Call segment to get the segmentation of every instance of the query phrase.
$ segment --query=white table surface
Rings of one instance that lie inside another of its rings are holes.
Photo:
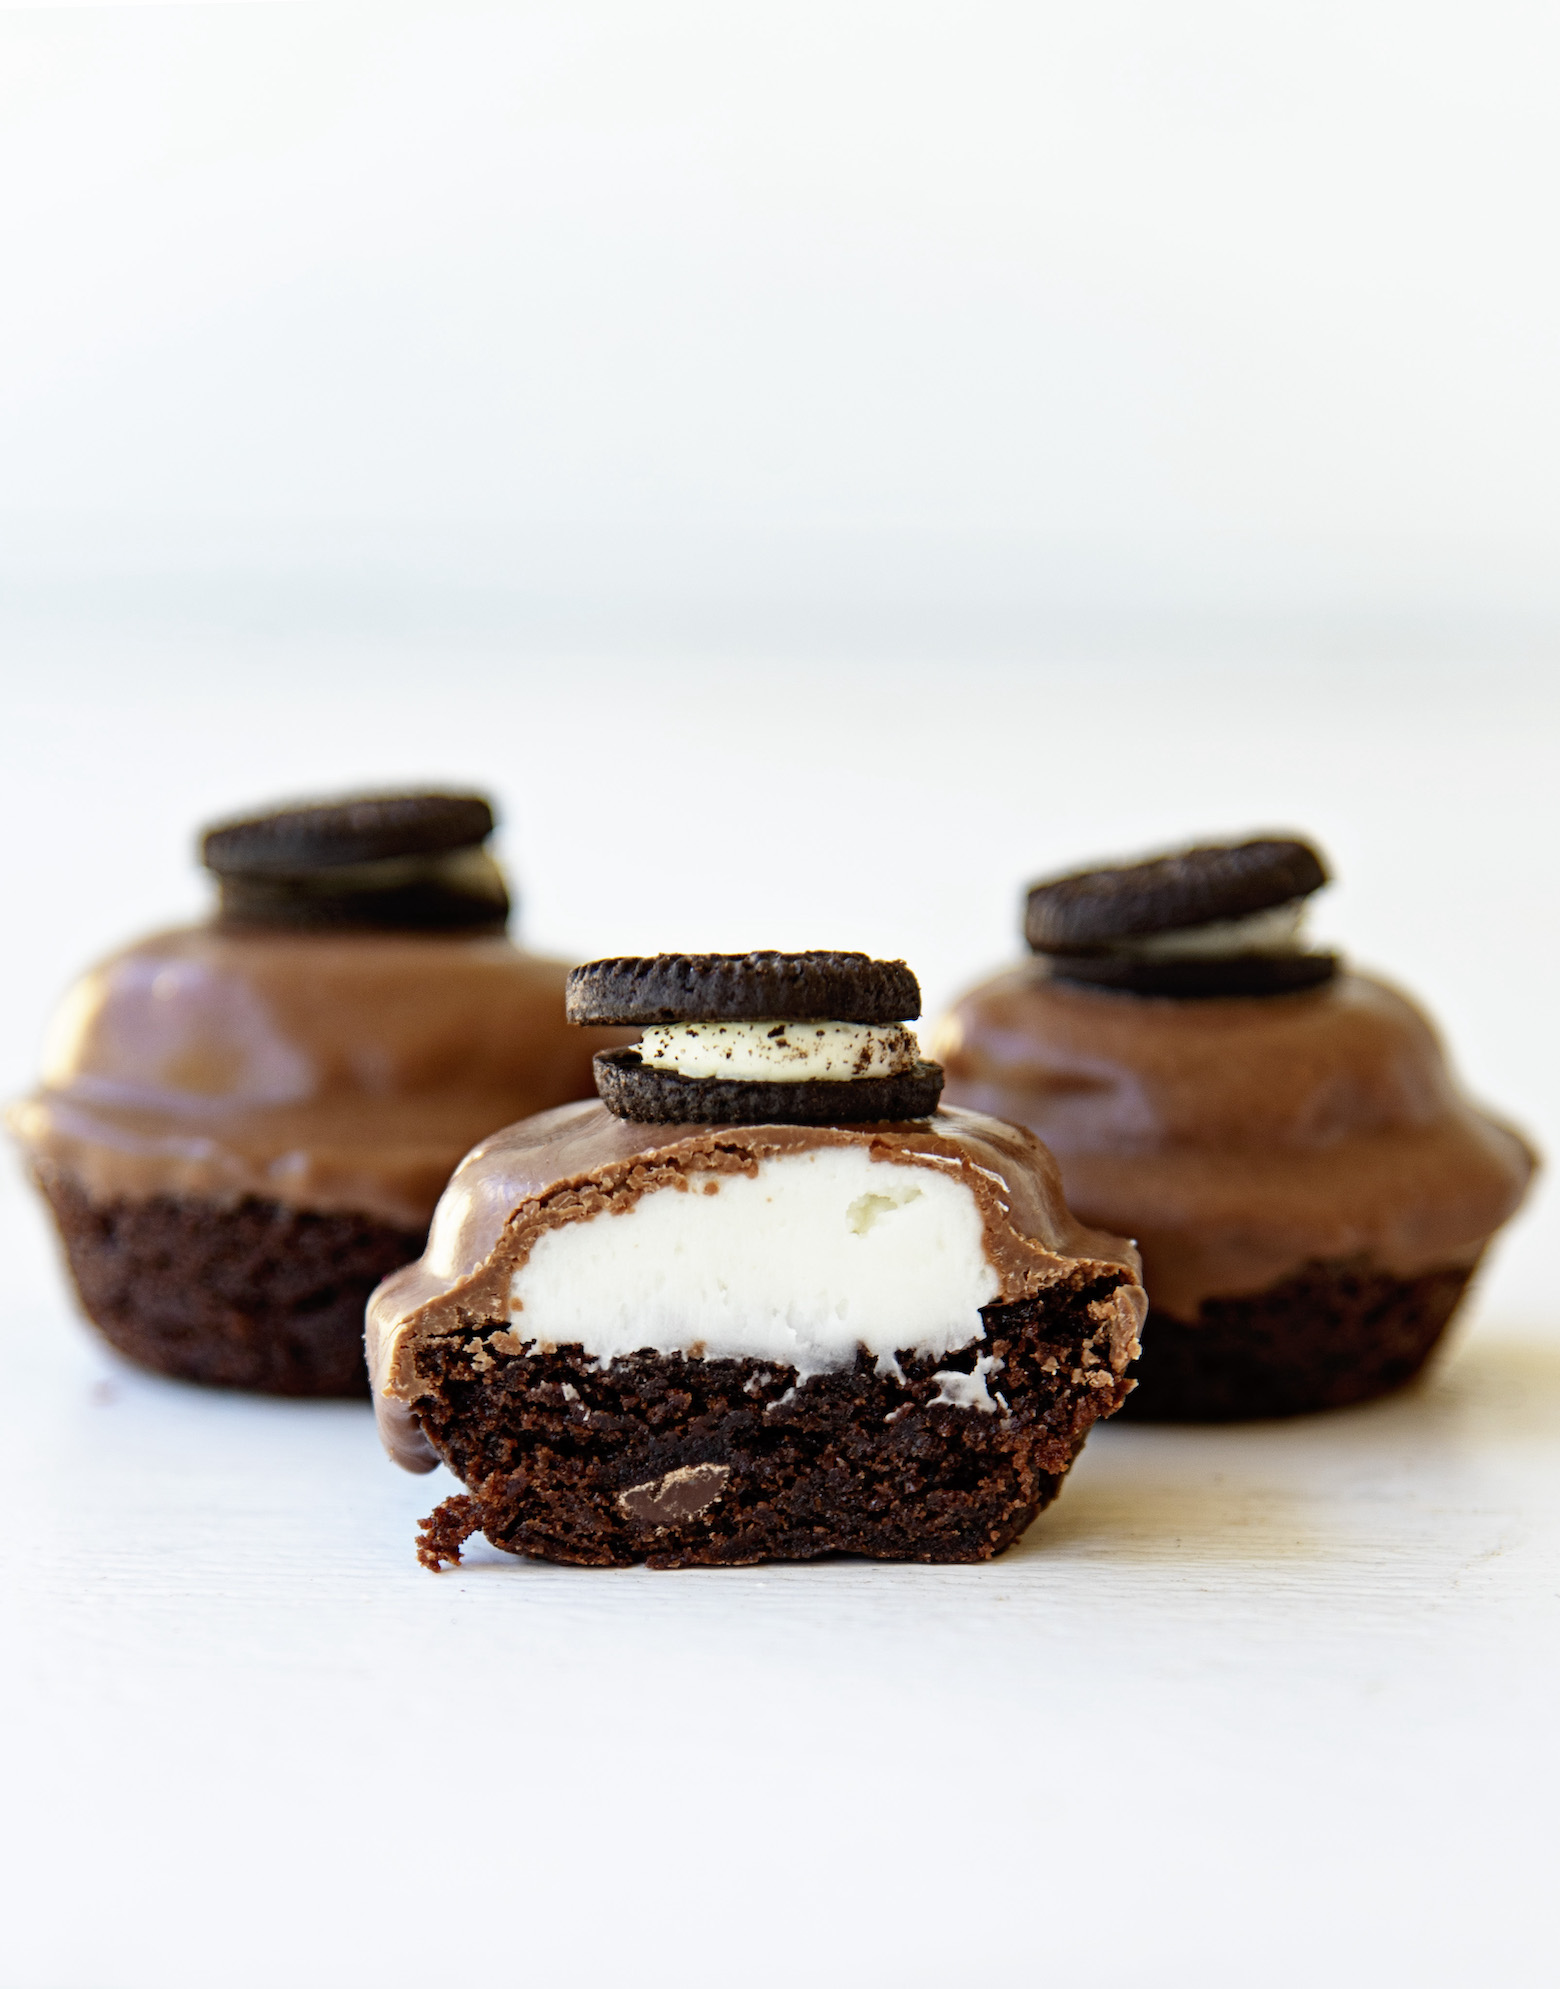
[[[0,1194],[11,1293],[0,1326],[11,1413],[4,1462],[0,1980],[8,1989],[176,1989],[213,1984],[964,1984],[993,1980],[1094,1984],[1551,1983],[1558,1975],[1555,1660],[1560,1640],[1560,1310],[1549,1281],[1554,1205],[1542,1193],[1504,1248],[1451,1352],[1423,1385],[1384,1405],[1268,1429],[1098,1429],[1057,1506],[1001,1561],[969,1570],[841,1564],[718,1572],[586,1572],[519,1563],[478,1545],[460,1570],[431,1577],[411,1557],[414,1522],[451,1488],[388,1467],[363,1407],[248,1401],[136,1375],[72,1319],[36,1211],[18,1182]],[[1,1014],[8,1088],[26,1084],[47,1010],[74,964],[198,900],[185,839],[202,813],[301,786],[430,771],[494,783],[507,800],[532,937],[576,954],[671,944],[860,943],[909,955],[934,1002],[1011,951],[1013,891],[1032,870],[1197,829],[1291,820],[1316,829],[1344,868],[1327,929],[1427,993],[1473,1083],[1557,1146],[1560,1109],[1552,1050],[1555,699],[1544,679],[1459,675],[917,670],[871,680],[798,664],[778,715],[758,673],[659,673],[633,742],[722,755],[715,826],[643,816],[643,767],[600,711],[634,679],[478,657],[439,664],[486,694],[480,737],[457,723],[416,657],[320,668],[285,643],[203,676],[186,650],[34,637],[28,722],[4,747],[6,833],[29,837],[7,914],[18,933]]]

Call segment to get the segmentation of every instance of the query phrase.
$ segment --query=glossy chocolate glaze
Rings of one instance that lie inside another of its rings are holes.
[[[1406,997],[1378,980],[1348,972],[1315,990],[1267,997],[1175,1001],[1095,990],[1056,980],[1036,961],[1000,974],[966,994],[935,1029],[927,1051],[946,1066],[946,1100],[1030,1126],[1057,1154],[1069,1202],[1084,1220],[1133,1235],[1140,1245],[1152,1305],[1191,1321],[1205,1299],[1255,1293],[1317,1261],[1349,1260],[1407,1278],[1436,1267],[1471,1264],[1521,1200],[1536,1159],[1521,1136],[1472,1105],[1460,1092],[1430,1023]]]
[[[635,1032],[571,1027],[564,1021],[565,964],[526,954],[501,937],[379,933],[234,932],[203,925],[150,936],[91,969],[66,996],[52,1029],[41,1087],[10,1112],[10,1124],[37,1170],[66,1172],[96,1203],[169,1194],[229,1206],[250,1195],[304,1210],[361,1212],[405,1228],[424,1228],[453,1167],[478,1138],[517,1118],[593,1092],[591,1056]]]
[[[678,1184],[688,1171],[752,1172],[763,1158],[826,1146],[859,1145],[884,1161],[957,1172],[973,1191],[983,1222],[986,1251],[1001,1281],[997,1304],[1026,1299],[1082,1262],[1126,1267],[1136,1281],[1138,1255],[1122,1238],[1085,1228],[1069,1211],[1053,1157],[1028,1132],[970,1112],[940,1111],[924,1121],[843,1126],[671,1126],[621,1120],[593,1101],[542,1114],[485,1139],[461,1164],[440,1201],[425,1256],[386,1279],[369,1306],[367,1340],[371,1387],[386,1449],[408,1469],[430,1469],[435,1459],[408,1407],[422,1389],[414,1361],[418,1345],[462,1318],[508,1320],[512,1276],[542,1233],[561,1224],[622,1212],[648,1192]],[[1120,1289],[1111,1333],[1122,1369],[1130,1359],[1145,1305],[1137,1282]]]

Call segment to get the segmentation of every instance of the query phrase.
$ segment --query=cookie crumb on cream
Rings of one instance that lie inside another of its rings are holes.
[[[848,1081],[897,1075],[914,1068],[920,1052],[914,1032],[899,1023],[864,1023],[817,1020],[744,1019],[679,1022],[647,1027],[637,1050],[644,1065],[690,1078],[721,1078],[740,1081]]]

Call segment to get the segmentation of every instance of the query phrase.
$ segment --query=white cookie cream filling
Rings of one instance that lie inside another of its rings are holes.
[[[1111,951],[1147,958],[1187,958],[1255,954],[1291,954],[1302,950],[1302,924],[1309,908],[1309,899],[1299,898],[1240,919],[1219,921],[1114,943]]]
[[[691,1078],[723,1078],[747,1081],[841,1081],[888,1076],[913,1068],[920,1054],[915,1034],[901,1024],[868,1024],[811,1020],[688,1021],[647,1028],[637,1048],[645,1065]]]
[[[523,1341],[578,1345],[602,1362],[643,1349],[711,1358],[755,1358],[793,1367],[803,1376],[851,1365],[859,1347],[891,1364],[897,1350],[937,1359],[985,1337],[978,1309],[997,1297],[999,1279],[985,1252],[982,1218],[966,1183],[932,1168],[877,1161],[862,1147],[831,1147],[765,1158],[754,1175],[690,1173],[687,1189],[655,1189],[622,1214],[604,1213],[542,1233],[512,1281],[512,1329]]]

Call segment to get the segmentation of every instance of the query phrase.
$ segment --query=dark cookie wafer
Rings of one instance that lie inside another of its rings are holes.
[[[944,1082],[941,1065],[921,1059],[910,1070],[892,1075],[851,1080],[756,1081],[690,1077],[644,1065],[638,1051],[629,1047],[599,1052],[594,1059],[597,1088],[604,1103],[619,1118],[652,1123],[837,1125],[921,1119],[935,1112]]]
[[[1268,837],[1235,844],[1201,846],[1127,866],[1099,868],[1037,883],[1028,893],[1024,933],[1033,951],[1053,955],[1077,955],[1111,949],[1133,940],[1219,922],[1241,919],[1311,894],[1329,880],[1319,853],[1301,839]]]
[[[369,864],[393,858],[428,857],[479,846],[492,834],[495,824],[491,804],[479,795],[426,792],[368,794],[298,804],[212,826],[201,837],[201,861],[220,877],[287,877],[335,867]]]
[[[567,984],[566,1011],[570,1023],[646,1026],[679,1021],[812,1019],[862,1023],[902,1022],[918,1018],[921,1008],[918,980],[903,961],[876,961],[861,953],[820,951],[790,954],[761,950],[744,955],[682,954],[600,960],[574,969]],[[797,1090],[799,1085],[768,1088]]]
[[[502,933],[511,907],[507,887],[497,863],[482,845],[495,827],[492,806],[480,796],[421,792],[361,796],[294,806],[214,827],[201,838],[202,862],[220,878],[220,923],[231,928]]]
[[[1331,953],[1253,954],[1153,959],[1124,955],[1054,956],[1051,961],[1051,978],[1143,996],[1185,1000],[1278,995],[1316,987],[1333,979],[1339,968],[1338,956]]]

